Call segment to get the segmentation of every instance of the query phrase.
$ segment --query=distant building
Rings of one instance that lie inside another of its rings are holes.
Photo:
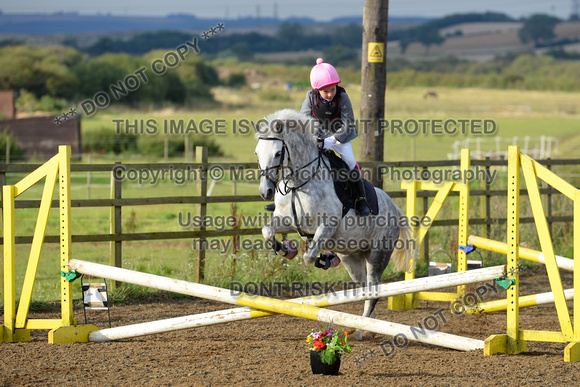
[[[26,149],[26,153],[27,159],[34,159],[38,161],[45,161],[57,154],[59,145],[71,145],[71,158],[80,160],[82,154],[81,143],[81,131],[80,129],[81,115],[75,115],[63,120],[58,124],[57,117],[53,116],[37,117],[17,119],[0,120],[0,131],[8,130],[22,148]]]

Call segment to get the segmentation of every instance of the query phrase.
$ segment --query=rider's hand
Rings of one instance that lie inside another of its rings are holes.
[[[338,142],[336,138],[333,136],[329,137],[324,139],[324,149],[326,150],[331,148]]]

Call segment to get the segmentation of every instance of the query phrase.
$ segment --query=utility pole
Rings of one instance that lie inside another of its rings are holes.
[[[365,0],[363,15],[363,35],[361,69],[361,109],[359,131],[360,136],[359,157],[360,161],[383,161],[384,149],[384,136],[382,124],[385,116],[386,62],[386,50],[388,19],[388,0]],[[374,186],[382,188],[382,176],[378,168],[373,168],[370,181]]]
[[[572,0],[572,9],[570,17],[570,21],[576,21],[580,20],[580,1],[578,0]]]

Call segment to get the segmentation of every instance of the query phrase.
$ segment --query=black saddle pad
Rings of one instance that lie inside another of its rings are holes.
[[[342,217],[351,209],[355,208],[355,202],[357,197],[354,185],[350,179],[345,179],[349,170],[349,169],[345,162],[332,150],[325,150],[324,154],[328,159],[333,172],[332,175],[336,193],[343,205],[342,212]],[[373,185],[368,181],[363,179],[363,180],[367,202],[371,212],[371,214],[375,215],[379,212],[377,196]]]

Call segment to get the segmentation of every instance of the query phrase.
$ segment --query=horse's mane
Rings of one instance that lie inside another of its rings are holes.
[[[296,149],[302,149],[306,150],[316,144],[315,136],[317,121],[313,118],[292,109],[282,109],[267,116],[262,120],[257,123],[256,128],[255,139],[258,140],[261,138],[277,138],[283,140],[292,145],[296,145]]]

